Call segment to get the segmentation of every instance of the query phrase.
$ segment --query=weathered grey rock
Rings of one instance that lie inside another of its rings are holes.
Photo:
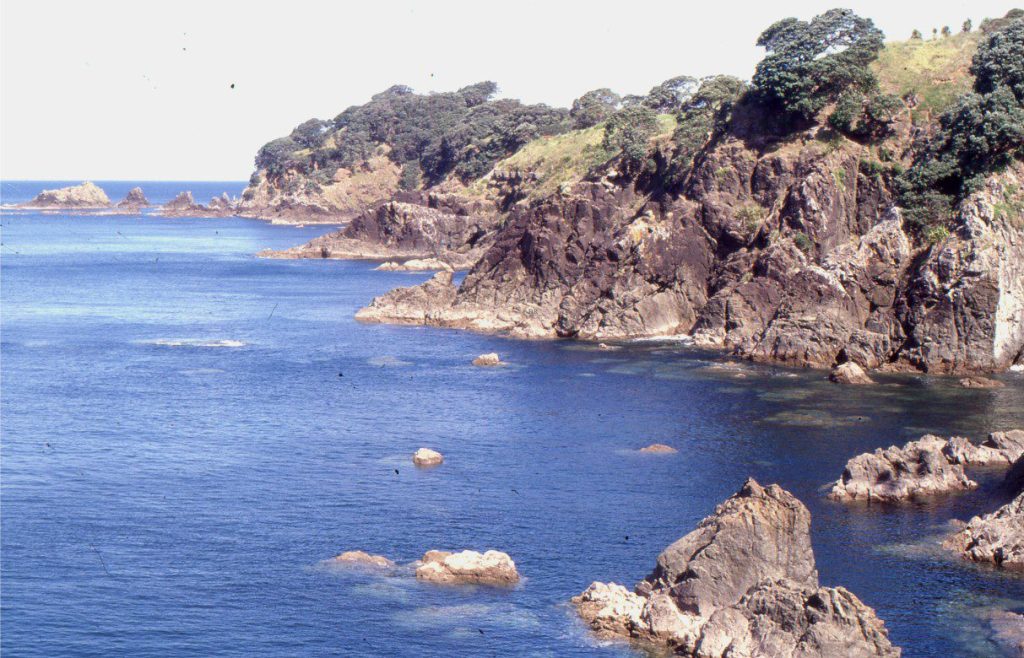
[[[380,555],[374,555],[361,550],[354,551],[346,551],[328,561],[332,564],[337,565],[349,565],[378,568],[391,568],[396,565],[392,560]]]
[[[117,207],[121,209],[138,209],[149,206],[150,204],[141,187],[134,187],[126,194],[125,198],[118,202]]]
[[[497,353],[488,353],[477,356],[473,359],[472,364],[475,366],[486,367],[504,365]]]
[[[956,552],[971,561],[991,564],[1012,571],[1024,571],[1024,491],[1013,500],[992,513],[972,518],[965,527],[944,542],[944,546]]]
[[[1015,658],[1024,658],[1024,615],[1016,612],[1004,610],[994,610],[988,616],[988,621],[992,629],[992,634],[996,644],[1003,648],[1008,656]]]
[[[469,550],[453,553],[434,550],[425,554],[416,570],[416,579],[442,584],[472,584],[496,586],[506,586],[515,584],[520,580],[515,564],[507,553],[491,550],[481,553]]]
[[[831,371],[829,375],[829,380],[835,383],[858,385],[862,385],[873,384],[874,382],[857,363],[851,361],[835,366]]]
[[[843,657],[858,658],[899,656],[900,650],[890,644],[883,622],[855,596],[842,588],[819,588],[810,536],[810,513],[796,498],[776,485],[764,487],[749,479],[740,491],[720,505],[696,530],[671,545],[658,557],[656,569],[631,592],[616,584],[594,583],[572,601],[590,628],[603,636],[620,637],[671,649],[676,654],[704,658],[751,658],[763,656]]]
[[[962,388],[975,389],[987,389],[1000,388],[1004,386],[1003,382],[989,378],[974,376],[960,379],[958,383]]]
[[[105,192],[93,183],[88,181],[75,186],[71,186],[59,189],[45,190],[40,193],[31,201],[20,205],[25,208],[56,209],[98,209],[110,207],[111,203]]]
[[[428,258],[424,259],[411,259],[403,262],[387,261],[373,269],[380,271],[399,271],[410,272],[433,271],[453,271],[453,267],[448,262],[435,258]]]
[[[170,201],[161,206],[157,214],[168,217],[215,217],[234,216],[237,211],[237,205],[224,193],[218,197],[213,197],[209,205],[205,205],[196,203],[190,191],[185,191],[180,193]]]
[[[945,453],[949,441],[933,435],[926,435],[920,439],[909,442],[902,447],[893,446],[860,455],[848,461],[841,478],[835,483],[829,495],[832,500],[879,502],[894,502],[912,500],[937,494],[956,492],[974,488],[978,485],[966,475],[962,463],[951,462]]]
[[[452,282],[452,272],[439,272],[426,282],[417,286],[395,289],[373,300],[370,305],[359,310],[355,319],[366,322],[387,322],[401,324],[431,324],[433,319],[449,307],[456,294],[456,289]]]
[[[419,448],[414,454],[412,459],[415,465],[424,467],[440,465],[444,461],[443,454],[428,448]]]
[[[495,210],[480,202],[471,202],[449,195],[408,193],[359,213],[341,230],[319,237],[303,245],[286,250],[261,252],[260,256],[272,258],[387,259],[404,259],[423,269],[467,269],[476,261],[491,242],[498,217]]]
[[[1024,430],[1012,430],[1003,432],[992,432],[982,443],[975,445],[963,437],[953,437],[948,440],[947,446],[943,448],[943,453],[951,462],[968,466],[1008,466],[1019,460],[1024,453]]]

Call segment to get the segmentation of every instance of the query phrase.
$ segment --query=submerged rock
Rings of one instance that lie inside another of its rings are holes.
[[[973,489],[978,485],[966,475],[962,463],[952,461],[945,454],[949,441],[933,435],[926,435],[920,439],[909,442],[902,447],[893,446],[860,455],[848,461],[841,478],[834,485],[829,495],[832,500],[853,501],[857,500],[891,502],[909,500],[932,495]]]
[[[520,579],[515,564],[507,553],[491,550],[481,553],[469,550],[456,553],[434,550],[426,552],[416,570],[417,579],[440,584],[473,584],[497,586],[505,586],[517,583]]]
[[[412,459],[415,465],[420,466],[437,466],[444,462],[443,454],[428,448],[419,448],[414,454]]]
[[[78,185],[57,189],[41,191],[32,201],[20,205],[20,207],[31,208],[76,209],[90,209],[107,208],[112,204],[103,190],[92,182],[87,181]]]
[[[678,452],[678,450],[665,444],[655,443],[639,449],[641,453],[669,454]]]
[[[1024,492],[1020,492],[1014,500],[989,514],[973,517],[966,526],[944,542],[945,547],[958,553],[965,559],[975,562],[987,563],[1012,571],[1024,572]]]
[[[483,354],[473,359],[472,364],[475,366],[495,366],[504,365],[497,353],[486,353],[488,354]]]
[[[810,514],[803,504],[776,484],[765,488],[750,478],[738,493],[726,500],[692,532],[671,545],[658,557],[655,571],[630,592],[620,585],[595,582],[573,600],[580,615],[595,632],[607,637],[620,637],[671,649],[676,654],[704,658],[780,656],[869,658],[899,656],[900,650],[891,645],[883,622],[867,606],[844,588],[820,588],[810,537]]]
[[[354,551],[346,551],[328,561],[333,564],[358,565],[379,568],[390,568],[396,566],[393,561],[383,556],[370,554],[361,550]]]
[[[835,383],[845,384],[862,385],[873,384],[874,382],[858,364],[853,362],[847,362],[836,366],[832,369],[829,375],[829,380]]]
[[[1000,388],[1005,385],[1000,381],[988,378],[974,376],[976,377],[968,377],[960,379],[959,382],[960,387],[970,389],[987,389]]]
[[[1016,658],[1024,658],[1024,615],[1014,611],[998,610],[991,613],[988,618],[993,634],[993,638],[997,644],[1006,650],[1008,656]]]

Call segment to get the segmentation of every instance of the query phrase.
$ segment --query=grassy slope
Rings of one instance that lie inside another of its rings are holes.
[[[915,119],[927,120],[931,116],[936,116],[953,103],[958,96],[970,90],[974,80],[969,71],[971,61],[982,35],[978,30],[970,33],[959,33],[949,37],[926,40],[913,40],[887,43],[874,66],[883,91],[903,96],[912,93],[918,97],[920,103],[914,112]]]

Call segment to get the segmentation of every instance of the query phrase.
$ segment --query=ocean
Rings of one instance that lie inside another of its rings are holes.
[[[993,608],[1024,609],[1024,579],[960,562],[937,546],[953,519],[965,519],[1003,504],[996,473],[982,473],[976,492],[899,507],[852,507],[826,501],[825,493],[851,456],[932,433],[980,438],[990,431],[1024,426],[1024,375],[1007,373],[1005,389],[964,391],[947,378],[881,375],[879,387],[839,387],[819,372],[751,365],[675,342],[639,341],[610,352],[574,341],[521,341],[442,329],[359,324],[352,315],[376,295],[430,275],[374,271],[370,261],[258,260],[256,251],[297,245],[331,228],[273,225],[252,219],[168,219],[145,215],[105,216],[15,212],[0,216],[0,396],[2,432],[0,486],[0,650],[7,656],[327,655],[350,656],[632,656],[628,646],[595,640],[578,621],[567,601],[596,579],[631,585],[649,573],[660,550],[689,531],[750,476],[786,487],[811,509],[813,541],[822,584],[845,586],[877,611],[906,657],[999,656],[984,615]],[[387,576],[323,568],[320,561],[357,548],[408,563],[433,548],[507,551],[524,579],[515,589],[449,588],[418,583],[406,569]],[[238,196],[245,183],[98,182],[115,202],[137,183],[157,203],[189,188],[200,203],[223,191]],[[2,203],[22,202],[53,183],[4,181]],[[445,453],[442,467],[414,469],[410,455],[422,445]],[[498,352],[509,366],[477,369],[469,361],[485,352]],[[636,449],[657,441],[680,449],[675,455],[643,455]]]

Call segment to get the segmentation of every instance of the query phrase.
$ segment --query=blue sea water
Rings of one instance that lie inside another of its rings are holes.
[[[854,454],[933,432],[981,437],[989,431],[1024,426],[1024,377],[1009,373],[1001,390],[962,390],[943,378],[883,376],[879,387],[831,386],[820,372],[751,366],[674,343],[636,343],[612,352],[573,342],[518,341],[438,329],[358,324],[352,314],[375,295],[429,276],[375,271],[369,262],[259,260],[254,252],[299,244],[327,228],[276,226],[253,220],[16,213],[0,217],[2,468],[0,475],[0,648],[5,656],[329,655],[426,656],[630,656],[628,646],[597,642],[579,625],[566,601],[596,579],[631,585],[649,572],[659,551],[685,533],[751,476],[786,487],[808,505],[822,583],[845,586],[877,610],[906,657],[1001,656],[988,634],[986,610],[1024,607],[1024,580],[959,562],[936,547],[951,521],[993,509],[1007,500],[995,487],[999,474],[982,474],[978,492],[903,507],[850,508],[825,500],[825,488]],[[362,549],[408,563],[431,548],[504,550],[514,558],[525,580],[514,589],[444,588],[416,582],[407,571],[388,576],[323,569],[317,563],[347,549]],[[157,203],[190,188],[199,201],[223,191],[238,195],[244,184],[141,183]],[[3,203],[17,203],[56,183],[3,183]],[[409,457],[421,445],[441,450],[447,459],[439,469],[417,470]],[[473,368],[471,358],[494,350],[511,364],[503,369]],[[656,441],[676,446],[676,455],[639,455],[635,449]],[[100,183],[115,200],[137,183]]]

